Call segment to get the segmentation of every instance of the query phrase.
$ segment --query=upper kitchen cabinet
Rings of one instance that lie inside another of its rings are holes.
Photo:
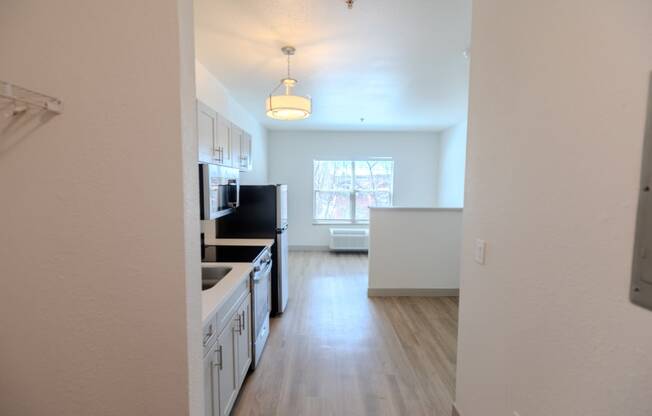
[[[243,171],[250,171],[252,167],[252,138],[250,134],[224,117],[202,102],[197,100],[197,108],[198,162],[203,163],[211,163],[233,167]]]
[[[218,161],[215,157],[214,152],[214,144],[217,136],[218,122],[218,114],[202,102],[197,101],[197,123],[198,145],[198,159],[200,163],[218,163]]]
[[[232,162],[232,166],[236,168],[241,168],[241,150],[242,136],[244,135],[244,131],[236,125],[232,123],[232,133],[231,148]]]
[[[239,166],[241,171],[252,171],[252,137],[248,132],[243,132],[240,142],[240,164]]]
[[[218,114],[218,121],[217,134],[214,146],[214,153],[217,155],[218,163],[224,165],[233,166],[232,144],[233,136],[233,128],[232,123],[222,116]]]

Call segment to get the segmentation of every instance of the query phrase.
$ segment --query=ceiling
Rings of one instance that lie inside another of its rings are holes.
[[[197,57],[225,86],[239,103],[269,129],[376,130],[442,130],[466,118],[468,87],[468,62],[463,53],[470,43],[470,0],[357,0],[350,11],[343,0],[195,0],[196,49]],[[265,116],[264,100],[286,74],[286,59],[279,49],[287,44],[297,47],[297,53],[292,59],[292,76],[300,80],[295,93],[313,98],[313,115],[307,120],[288,122],[272,120]]]

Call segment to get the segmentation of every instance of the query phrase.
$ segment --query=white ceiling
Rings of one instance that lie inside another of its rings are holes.
[[[196,49],[197,57],[225,86],[236,100],[269,129],[388,130],[440,130],[464,119],[466,115],[468,86],[468,60],[462,55],[470,41],[470,0],[356,0],[353,10],[348,10],[343,0],[195,0]],[[299,80],[296,93],[313,97],[313,115],[307,120],[292,122],[273,121],[265,116],[264,100],[286,72],[286,60],[279,49],[286,44],[294,45],[298,51],[292,59],[292,75]]]

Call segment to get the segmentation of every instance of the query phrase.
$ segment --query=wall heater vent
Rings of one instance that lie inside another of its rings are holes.
[[[330,242],[329,247],[331,251],[368,251],[369,245],[369,229],[337,228],[330,228]]]

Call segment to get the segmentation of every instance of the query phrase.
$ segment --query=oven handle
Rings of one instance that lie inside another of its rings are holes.
[[[267,275],[271,270],[272,261],[270,258],[265,264],[265,265],[264,269],[260,270],[255,270],[256,268],[254,270],[253,279],[251,279],[255,282],[257,282],[261,280],[263,276]]]

